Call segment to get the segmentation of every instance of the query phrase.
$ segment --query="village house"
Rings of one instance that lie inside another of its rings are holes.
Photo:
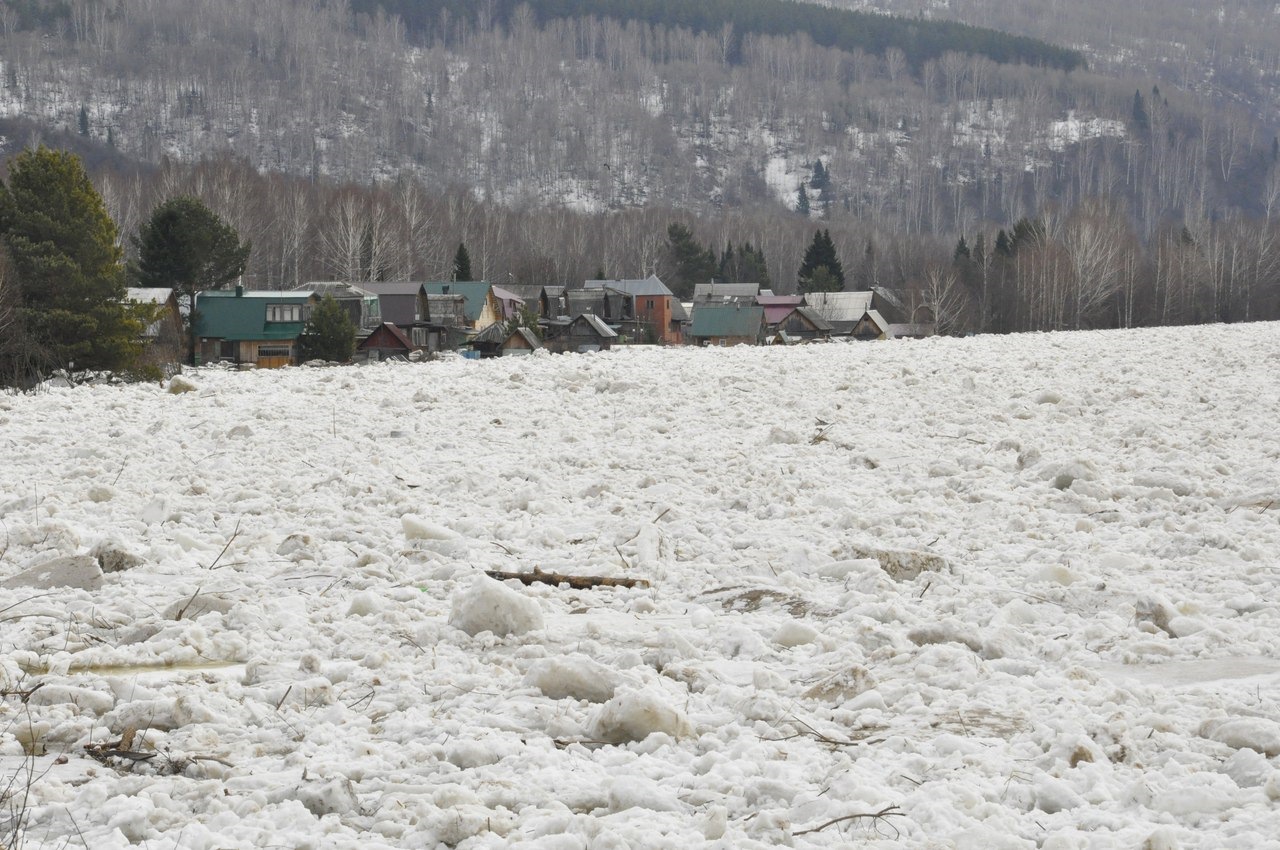
[[[385,322],[357,344],[357,351],[363,353],[367,360],[381,361],[399,357],[406,357],[416,349],[409,337],[395,323]]]
[[[867,311],[854,328],[852,335],[857,340],[884,340],[910,338],[918,339],[934,336],[935,326],[929,323],[894,323],[887,321],[879,310],[872,309]]]
[[[294,291],[247,291],[240,285],[233,290],[209,290],[197,294],[195,307],[196,365],[222,361],[268,368],[288,365],[294,362],[297,339],[303,332],[314,296],[312,292]]]
[[[726,304],[706,304],[695,307],[688,335],[695,344],[702,346],[756,345],[762,344],[765,335],[764,308],[759,305],[736,303]]]
[[[766,331],[774,344],[796,344],[830,339],[832,332],[832,326],[812,309],[804,306],[794,306],[775,322],[768,322],[768,308],[766,308]]]
[[[818,316],[831,325],[831,335],[836,336],[848,336],[853,334],[855,328],[873,305],[874,291],[811,292],[804,295],[804,303]]]
[[[684,334],[689,318],[681,303],[655,274],[640,280],[587,280],[583,288],[588,292],[603,292],[607,299],[611,293],[622,296],[615,315],[611,304],[606,317],[611,324],[629,336],[633,342],[678,345],[683,343]]]
[[[305,283],[295,288],[300,292],[309,292],[314,295],[313,302],[318,303],[326,296],[332,297],[344,310],[359,335],[366,334],[381,325],[382,320],[379,295],[367,288],[364,283],[358,284],[336,281],[315,281]]]
[[[383,322],[390,322],[405,331],[426,321],[423,307],[421,282],[400,281],[390,282],[379,281],[363,283],[362,287],[377,295],[379,302],[379,312]]]
[[[572,352],[605,351],[610,350],[619,334],[598,316],[591,313],[583,313],[578,315],[563,326],[557,327],[555,335],[549,334],[543,341],[544,347],[549,351],[557,353]]]
[[[430,300],[431,296],[462,296],[462,320],[468,333],[474,333],[504,319],[504,308],[487,280],[435,280],[421,284],[422,292]],[[430,311],[427,317],[437,325],[441,316],[431,316]]]

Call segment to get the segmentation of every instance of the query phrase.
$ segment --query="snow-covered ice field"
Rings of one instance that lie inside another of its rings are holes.
[[[684,848],[689,847],[1280,848],[1280,324],[776,348],[667,350],[266,372],[192,371],[184,394],[160,386],[86,387],[0,398],[0,785],[11,794],[0,817],[25,816],[24,848]],[[492,581],[483,572],[534,570],[644,580],[648,586],[583,589]]]

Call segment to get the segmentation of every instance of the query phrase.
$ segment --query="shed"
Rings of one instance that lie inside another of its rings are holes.
[[[384,360],[394,356],[406,356],[416,348],[407,335],[392,322],[384,322],[367,337],[358,344],[357,350],[366,352],[370,359]]]
[[[511,330],[502,345],[502,356],[518,356],[530,354],[534,351],[543,350],[543,344],[534,331],[527,327],[520,326]]]
[[[618,333],[599,317],[591,313],[583,313],[578,315],[559,330],[557,335],[544,341],[544,345],[548,350],[558,352],[580,352],[602,350],[609,350],[617,339]]]

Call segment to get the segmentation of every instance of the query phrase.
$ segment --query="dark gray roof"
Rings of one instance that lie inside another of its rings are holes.
[[[632,296],[672,296],[673,294],[667,286],[654,274],[642,280],[629,279],[609,280],[585,280],[584,288],[588,290],[595,290],[607,288],[627,293]]]
[[[759,293],[759,283],[721,283],[712,282],[694,284],[693,299],[695,303],[707,301],[743,299],[754,299]]]
[[[811,308],[805,307],[797,307],[794,311],[808,320],[819,331],[830,332],[833,328],[830,322],[829,322]]]
[[[381,281],[375,282],[362,283],[363,287],[376,294],[392,296],[399,295],[415,295],[421,290],[422,282],[404,281]]]

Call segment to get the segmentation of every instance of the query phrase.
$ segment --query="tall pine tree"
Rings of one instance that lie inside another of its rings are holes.
[[[845,280],[842,264],[837,255],[829,230],[816,231],[813,241],[806,250],[802,263],[797,273],[798,287],[802,293],[843,291]]]
[[[251,249],[249,243],[242,244],[235,230],[197,198],[190,196],[179,196],[166,200],[157,207],[132,241],[139,258],[129,271],[139,287],[172,288],[186,314],[184,319],[188,332],[187,356],[190,361],[194,355],[194,301],[197,292],[223,288],[242,275]]]
[[[41,147],[20,152],[9,162],[8,183],[0,186],[0,237],[8,250],[12,273],[19,291],[19,319],[31,343],[38,346],[51,366],[81,370],[116,370],[131,367],[141,350],[140,335],[151,310],[126,301],[125,278],[116,227],[76,155]]]
[[[471,263],[469,255],[464,243],[460,243],[455,255],[452,272],[452,279],[455,281],[469,281],[473,280],[472,276]]]
[[[703,247],[695,238],[690,228],[680,223],[672,223],[668,228],[669,251],[674,273],[668,284],[672,292],[678,297],[684,299],[691,297],[695,283],[709,282],[718,273],[718,264],[712,249]]]

